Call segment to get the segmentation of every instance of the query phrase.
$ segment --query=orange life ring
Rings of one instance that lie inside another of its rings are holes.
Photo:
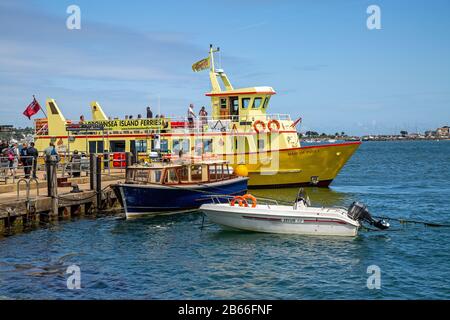
[[[249,194],[245,194],[243,197],[246,201],[247,203],[247,199],[251,200],[252,204],[252,208],[255,208],[257,204],[257,200],[253,195]]]
[[[115,152],[117,153],[113,153],[113,167],[115,168],[119,167],[120,168],[125,168],[126,166],[126,154],[123,152]]]
[[[261,120],[258,120],[254,122],[253,127],[256,132],[259,133],[260,131],[257,126],[259,124],[261,124],[262,130],[263,132],[266,128],[266,127],[265,123]]]
[[[232,200],[230,204],[232,206],[234,206],[236,201],[239,200],[239,206],[243,206],[248,207],[248,204],[246,200],[243,196],[235,196]]]
[[[267,126],[270,131],[274,131],[271,125],[274,124],[276,125],[276,129],[275,132],[278,132],[280,129],[280,125],[279,121],[278,121],[274,119],[269,121]]]

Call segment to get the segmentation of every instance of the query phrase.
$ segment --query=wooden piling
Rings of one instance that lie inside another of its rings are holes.
[[[95,182],[96,184],[95,176],[97,163],[96,159],[96,155],[94,153],[90,153],[89,156],[89,167],[90,185],[90,190],[95,190]]]
[[[101,171],[101,167],[102,159],[100,155],[96,157],[96,181],[95,185],[96,189],[97,208],[100,209],[102,208],[102,194]]]
[[[50,217],[58,217],[58,193],[57,188],[58,190],[57,183],[57,159],[47,154],[45,162],[46,167],[47,185],[47,196],[51,198],[51,206]]]

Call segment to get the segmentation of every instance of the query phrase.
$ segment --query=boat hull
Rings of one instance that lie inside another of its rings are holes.
[[[276,152],[268,152],[263,156],[260,154],[256,154],[259,159],[258,163],[252,164],[252,159],[255,155],[251,153],[245,154],[245,159],[240,160],[238,155],[233,163],[245,163],[249,174],[249,188],[306,186],[328,187],[360,145],[360,142],[348,142],[339,144],[308,146],[283,150],[278,151],[278,155],[272,154]],[[272,161],[270,165],[264,165],[264,156]],[[278,161],[274,161],[274,156],[278,156]]]
[[[329,236],[356,236],[359,228],[359,223],[351,223],[345,220],[330,216],[320,216],[312,214],[299,214],[294,216],[289,214],[270,214],[270,211],[263,214],[254,212],[251,208],[241,209],[243,208],[222,210],[217,210],[214,205],[205,205],[200,208],[207,216],[210,221],[226,228],[249,231],[266,233],[289,234]]]
[[[211,195],[217,194],[224,195],[244,195],[247,191],[247,178],[238,177],[233,179],[217,182],[205,184],[179,185],[174,186],[160,185],[150,185],[118,184],[113,187],[119,195],[127,218],[145,215],[154,215],[175,213],[197,209],[203,204],[212,202]]]

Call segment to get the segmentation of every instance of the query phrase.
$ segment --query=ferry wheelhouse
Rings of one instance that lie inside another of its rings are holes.
[[[359,146],[361,142],[350,142],[313,146],[302,146],[297,131],[299,120],[294,120],[287,114],[272,114],[268,112],[271,99],[276,93],[272,87],[262,86],[235,89],[224,71],[215,67],[214,54],[218,51],[211,46],[208,57],[193,65],[194,72],[209,69],[211,91],[205,94],[211,98],[210,117],[198,117],[191,122],[185,117],[179,117],[148,119],[112,119],[107,116],[98,102],[91,102],[92,120],[79,122],[66,119],[54,99],[46,99],[47,118],[35,120],[35,140],[38,150],[44,150],[52,140],[61,154],[69,154],[74,150],[87,153],[110,153],[131,152],[143,161],[149,161],[149,155],[155,152],[165,157],[176,158],[181,155],[200,160],[214,159],[227,161],[234,169],[249,174],[249,187],[288,186],[315,185],[325,187],[329,185]]]

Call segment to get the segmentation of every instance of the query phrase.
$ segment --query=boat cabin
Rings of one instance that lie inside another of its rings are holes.
[[[237,177],[233,173],[227,162],[200,162],[202,163],[172,164],[156,164],[148,166],[132,166],[127,169],[126,176],[126,183],[131,184],[149,184],[172,185],[194,184],[203,183],[208,183],[226,180]]]

